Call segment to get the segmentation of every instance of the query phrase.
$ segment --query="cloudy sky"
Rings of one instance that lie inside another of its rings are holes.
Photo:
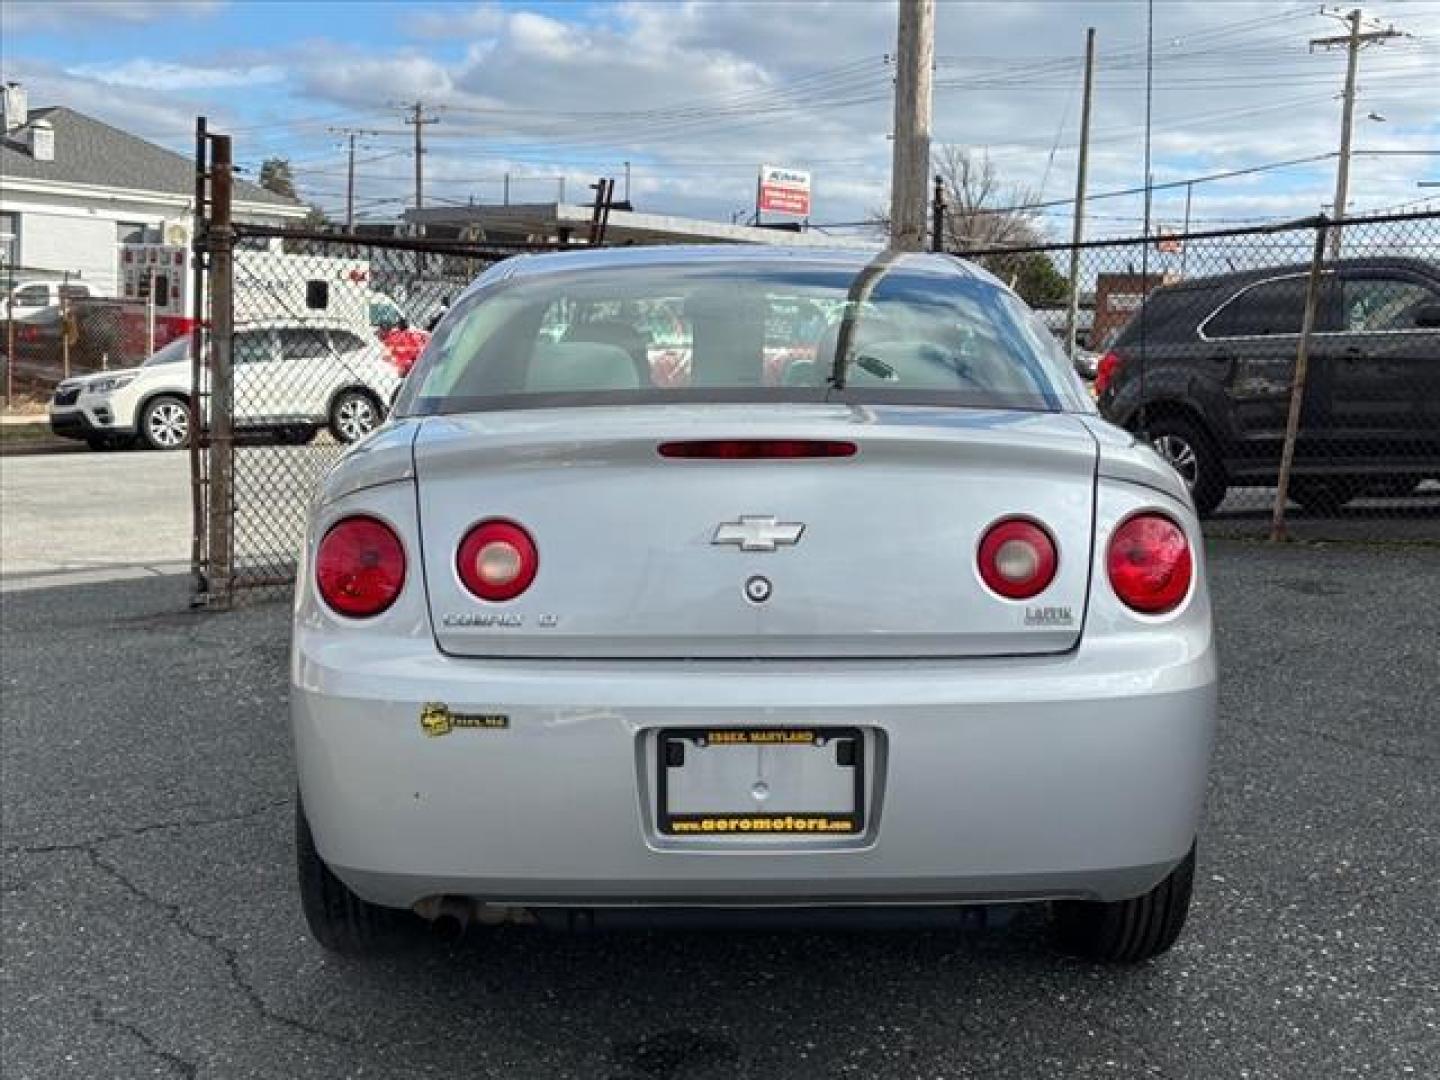
[[[627,160],[637,209],[728,219],[750,206],[760,162],[810,169],[815,177],[814,222],[842,231],[886,203],[895,9],[890,2],[784,3],[301,3],[188,0],[161,1],[1,0],[3,77],[28,84],[32,105],[64,104],[183,151],[192,145],[195,115],[234,135],[236,159],[252,170],[268,155],[290,157],[304,196],[335,213],[344,205],[345,165],[340,129],[358,129],[358,206],[365,217],[391,218],[405,206],[414,182],[410,132],[400,106],[419,100],[438,122],[426,128],[426,203],[500,202],[507,172],[513,201],[552,201],[562,176],[574,201],[600,173],[623,179]],[[1092,143],[1091,192],[1120,191],[1143,183],[1146,8],[1142,2],[1063,0],[941,3],[937,14],[936,141],[985,150],[1007,182],[1043,203],[1046,228],[1058,235],[1069,231],[1085,28],[1097,27],[1099,56]],[[1155,4],[1152,172],[1158,185],[1333,153],[1338,141],[1344,51],[1309,50],[1308,41],[1344,30],[1313,3],[1163,0]],[[1412,205],[1440,191],[1416,186],[1440,176],[1440,2],[1369,4],[1367,15],[1411,34],[1362,53],[1351,193],[1353,212]],[[1331,198],[1335,162],[1329,157],[1194,185],[1192,219],[1201,224],[1228,224],[1312,214]],[[1143,210],[1138,195],[1088,203],[1092,235],[1133,233]],[[1155,218],[1179,223],[1186,196],[1183,185],[1156,191]]]

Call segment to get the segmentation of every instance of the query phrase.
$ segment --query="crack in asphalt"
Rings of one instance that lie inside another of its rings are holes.
[[[94,868],[117,883],[139,901],[160,913],[168,924],[209,949],[220,959],[232,984],[258,1017],[297,1032],[349,1048],[373,1048],[367,1043],[307,1022],[279,1011],[270,1006],[242,970],[239,952],[224,942],[219,935],[200,928],[187,918],[181,906],[158,897],[137,883],[116,863],[108,859],[100,850],[102,845],[160,831],[232,823],[260,816],[290,802],[288,798],[269,802],[242,812],[213,817],[153,823],[77,842],[6,847],[4,853],[33,855],[63,853],[84,855]],[[98,1022],[127,1032],[139,1039],[148,1050],[192,1079],[196,1074],[197,1065],[164,1050],[135,1024],[104,1015],[99,1002],[94,1001],[92,1012]]]
[[[90,1012],[91,1019],[100,1026],[124,1033],[139,1042],[146,1053],[170,1066],[176,1074],[188,1080],[194,1080],[198,1076],[199,1064],[162,1047],[142,1029],[133,1023],[106,1013],[101,1002],[94,998],[88,999],[91,1007]]]
[[[118,865],[108,862],[94,845],[81,849],[95,868],[115,881],[140,901],[160,912],[171,926],[207,947],[219,957],[227,971],[232,983],[258,1017],[302,1034],[316,1037],[341,1046],[371,1048],[369,1044],[306,1022],[273,1009],[249,980],[241,968],[239,952],[224,942],[218,935],[200,928],[186,918],[181,906],[154,895],[134,881]]]
[[[83,840],[29,845],[5,845],[0,851],[4,854],[45,854],[71,852],[83,853],[92,847],[144,835],[149,833],[174,829],[184,829],[237,822],[262,815],[276,808],[290,804],[291,799],[286,798],[271,801],[245,811],[206,818],[184,818],[177,820],[151,823],[116,832],[91,837]]]

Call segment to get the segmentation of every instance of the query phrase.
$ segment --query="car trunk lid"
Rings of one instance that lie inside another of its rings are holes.
[[[957,657],[1049,653],[1070,649],[1078,642],[1088,588],[1096,458],[1095,439],[1077,419],[1063,414],[810,404],[522,410],[428,418],[414,445],[426,588],[437,641],[446,653],[464,656],[589,658]],[[1036,519],[1054,536],[1060,559],[1053,583],[1030,602],[1002,599],[984,587],[975,557],[982,534],[995,520],[1015,514]],[[483,602],[463,587],[456,554],[470,527],[494,517],[519,523],[532,535],[539,551],[539,572],[529,589],[509,602]],[[661,455],[661,444],[704,440],[803,440],[854,445],[850,456],[738,459]]]

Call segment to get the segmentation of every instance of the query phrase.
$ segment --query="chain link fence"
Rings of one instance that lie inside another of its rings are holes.
[[[222,473],[229,513],[220,521],[214,501],[204,500],[211,521],[197,533],[200,579],[206,602],[226,604],[241,596],[287,595],[294,577],[312,491],[344,449],[382,424],[401,385],[451,301],[485,269],[515,252],[494,247],[327,234],[236,225],[230,294],[233,317],[227,423],[219,425],[208,362],[196,370],[202,442],[208,443],[218,430],[228,434],[201,454],[200,481],[208,486]]]
[[[88,287],[64,277],[53,283],[33,283],[15,287],[0,303],[0,352],[7,405],[14,407],[26,402],[41,406],[70,378],[113,369],[135,366],[168,342],[166,324],[146,301],[109,298],[94,295]]]
[[[1018,287],[1063,343],[1075,338],[1074,361],[1104,416],[1146,438],[1187,479],[1212,535],[1289,535],[1304,539],[1440,539],[1440,212],[1352,220],[1341,226],[1319,218],[1282,227],[960,252]],[[223,604],[242,596],[286,595],[293,580],[312,491],[342,450],[382,422],[406,374],[450,301],[486,268],[516,251],[483,246],[234,227],[228,395],[212,393],[209,358],[194,367],[201,446],[196,458],[197,564],[202,599]],[[1067,304],[1072,255],[1078,286],[1075,312]]]
[[[1224,230],[1052,246],[961,251],[1025,293],[1065,348],[1074,337],[1074,361],[1107,419],[1146,437],[1184,476],[1212,533],[1286,535],[1307,539],[1440,537],[1440,212],[1353,219],[1341,225],[1319,218],[1280,227]],[[1069,277],[1074,256],[1079,304],[1068,309]]]

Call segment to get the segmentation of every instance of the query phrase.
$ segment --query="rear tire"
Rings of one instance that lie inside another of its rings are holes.
[[[1207,515],[1217,508],[1225,496],[1228,482],[1215,441],[1201,425],[1184,416],[1161,415],[1148,425],[1148,434],[1152,447],[1180,474],[1192,496],[1199,514]]]
[[[1137,963],[1162,954],[1174,944],[1183,929],[1191,901],[1196,855],[1193,843],[1185,858],[1154,888],[1141,896],[1114,902],[1066,900],[1055,904],[1055,927],[1061,944],[1069,950],[1088,959],[1112,963]]]
[[[384,421],[384,409],[376,397],[367,391],[354,389],[347,389],[338,394],[332,404],[329,417],[329,429],[333,437],[342,444],[350,444],[366,436]]]
[[[356,956],[372,955],[393,946],[405,922],[404,912],[371,904],[354,894],[329,868],[320,857],[298,793],[295,803],[297,869],[302,911],[312,936],[326,949],[343,955]]]

